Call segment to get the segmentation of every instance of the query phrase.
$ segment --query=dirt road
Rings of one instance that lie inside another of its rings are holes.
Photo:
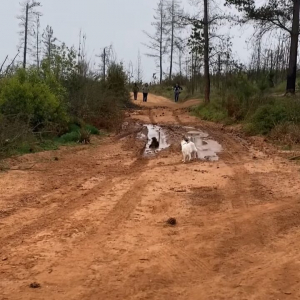
[[[130,112],[120,135],[94,140],[92,146],[82,146],[66,148],[56,151],[28,155],[8,160],[9,170],[0,174],[0,299],[19,300],[65,299],[84,300],[146,299],[161,300],[275,299],[300,299],[300,185],[299,168],[274,154],[271,148],[261,143],[255,145],[223,130],[219,126],[200,121],[185,112],[184,107],[195,104],[196,101],[178,105],[160,97],[150,95],[148,103],[140,110]],[[192,126],[208,133],[211,138],[219,142],[224,147],[218,162],[199,161],[183,164],[176,134],[183,126]],[[144,142],[135,137],[143,124],[160,123],[170,133],[171,146],[155,156],[143,157]],[[168,226],[165,221],[170,217],[176,217],[177,226]],[[40,284],[39,288],[28,287],[33,282]]]

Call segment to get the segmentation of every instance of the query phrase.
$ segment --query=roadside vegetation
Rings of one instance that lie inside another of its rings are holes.
[[[264,135],[285,144],[294,144],[300,141],[300,96],[296,94],[300,86],[297,69],[299,25],[299,1],[290,2],[280,1],[265,1],[264,5],[259,5],[254,1],[225,0],[223,8],[213,1],[206,0],[194,4],[196,13],[192,14],[185,13],[178,0],[167,2],[160,0],[154,15],[153,34],[147,34],[148,40],[149,56],[155,58],[159,69],[159,74],[153,74],[153,83],[151,89],[153,93],[174,99],[173,87],[177,82],[184,88],[180,96],[180,101],[185,101],[191,99],[202,99],[203,103],[192,110],[192,113],[202,119],[227,124],[241,124],[245,132],[252,135]],[[230,33],[224,33],[223,28],[227,26],[242,27],[246,24],[253,27],[253,35],[247,44],[252,50],[250,59],[245,63],[239,62],[239,53],[235,53],[233,49],[234,41]],[[188,37],[181,33],[183,28],[188,29]]]
[[[0,70],[0,159],[12,155],[57,148],[61,145],[83,143],[89,143],[92,135],[101,135],[108,131],[118,130],[123,120],[123,110],[130,104],[130,96],[127,85],[127,76],[122,65],[108,53],[103,62],[98,68],[91,68],[84,49],[86,39],[84,34],[80,41],[79,51],[75,51],[74,47],[69,47],[56,39],[52,28],[48,25],[43,35],[39,35],[39,30],[33,31],[38,35],[34,36],[30,29],[22,35],[27,34],[28,47],[23,49],[23,61],[4,61]],[[39,7],[39,3],[25,1],[25,6],[32,5],[27,14],[38,15],[37,11],[30,11]],[[30,39],[38,44],[39,48],[29,47]],[[30,54],[35,58],[29,61]],[[32,22],[32,18],[28,18],[28,22]],[[28,28],[32,28],[32,24],[28,24]]]

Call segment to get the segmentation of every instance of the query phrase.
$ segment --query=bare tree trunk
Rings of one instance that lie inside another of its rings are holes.
[[[258,53],[257,56],[258,54],[257,59],[257,78],[258,78],[260,74],[261,64],[261,39],[259,39],[258,50],[257,48]]]
[[[40,51],[39,44],[40,43],[39,36],[39,31],[40,23],[39,16],[37,16],[37,26],[36,31],[37,29],[36,36],[36,53],[37,67],[38,71],[40,67],[40,63],[39,52]]]
[[[218,58],[218,89],[220,89],[221,75],[221,56],[219,53]]]
[[[290,93],[294,94],[295,92],[296,83],[297,61],[298,42],[299,30],[299,18],[300,0],[294,0],[293,15],[293,19],[291,37],[291,42],[289,60],[289,66],[288,70],[287,79],[286,93]]]
[[[143,76],[142,63],[140,52],[140,51],[138,51],[137,67],[136,73],[137,71],[136,78],[139,85],[143,80]]]
[[[23,66],[24,70],[26,67],[27,51],[27,45],[28,29],[28,19],[29,7],[29,3],[27,3],[26,6],[26,10],[25,27],[25,32],[24,49]]]
[[[179,57],[178,55],[179,63],[179,69],[180,77],[182,77],[182,54],[180,49],[179,52]]]
[[[175,0],[172,0],[171,15],[171,38],[170,61],[170,65],[169,80],[173,79],[172,78],[173,59],[174,45],[174,31],[175,21],[174,16],[175,4]]]
[[[103,55],[103,79],[105,82],[106,78],[106,48],[104,48]]]
[[[162,83],[163,71],[163,39],[163,4],[161,0],[160,7],[160,19],[161,17],[160,24],[160,59],[159,57],[160,63],[160,84]]]
[[[205,87],[205,103],[209,103],[210,101],[210,83],[209,64],[209,33],[208,14],[208,0],[204,0],[204,43],[205,41],[204,50],[204,67]]]

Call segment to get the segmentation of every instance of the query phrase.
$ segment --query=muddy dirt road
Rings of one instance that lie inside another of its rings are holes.
[[[184,108],[197,102],[195,101],[177,105],[163,98],[150,95],[149,100],[141,109],[129,113],[121,134],[93,141],[93,145],[65,148],[58,151],[33,154],[7,160],[10,170],[0,173],[0,299],[19,300],[37,299],[110,300],[120,299],[183,300],[253,299],[257,300],[276,299],[300,299],[300,185],[299,168],[274,154],[272,149],[261,142],[254,144],[224,130],[219,126],[200,121],[186,113]],[[193,127],[207,133],[211,139],[221,144],[223,148],[218,161],[199,161],[183,164],[179,145],[180,134],[189,129],[183,126]],[[170,147],[154,155],[144,157],[143,124],[159,124],[168,136]],[[176,217],[177,226],[168,226],[165,221],[170,217]],[[30,284],[35,282],[40,284],[40,288],[31,288]]]

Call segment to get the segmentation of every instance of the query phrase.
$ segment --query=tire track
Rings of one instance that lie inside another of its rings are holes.
[[[47,199],[47,203],[52,204],[59,201],[60,205],[51,211],[47,211],[38,219],[33,221],[29,224],[24,226],[12,234],[0,239],[0,246],[3,250],[8,249],[11,247],[15,247],[20,244],[24,238],[28,239],[35,234],[37,229],[40,231],[57,224],[57,220],[62,219],[66,220],[75,211],[82,208],[86,205],[89,205],[96,200],[95,194],[102,194],[108,192],[114,185],[113,179],[117,175],[109,175],[107,179],[98,184],[94,187],[86,192],[84,192],[73,186],[66,191],[64,196],[60,195],[56,195]],[[148,161],[149,160],[138,158],[129,167],[131,176],[135,176],[135,174],[140,173],[143,168],[147,165]],[[128,178],[128,174],[124,174],[118,178],[121,181]],[[69,196],[72,192],[72,197]]]

